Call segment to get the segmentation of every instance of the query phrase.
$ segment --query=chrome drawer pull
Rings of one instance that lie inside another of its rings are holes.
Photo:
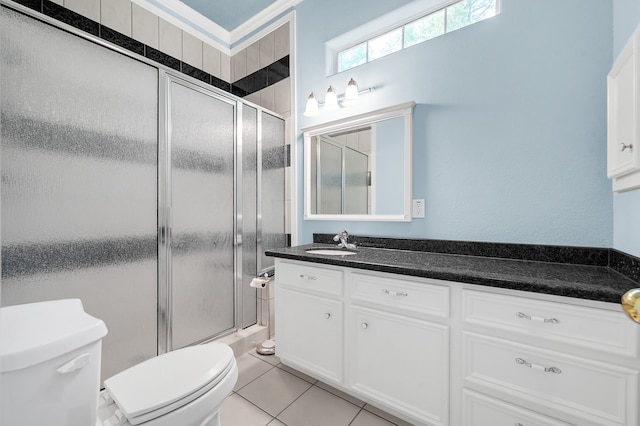
[[[316,280],[317,278],[315,276],[305,275],[304,274],[300,274],[300,278],[308,280]]]
[[[402,292],[392,291],[385,289],[382,292],[388,295],[395,296],[408,296],[408,293],[406,292]]]
[[[633,144],[629,144],[621,143],[621,150],[622,152],[628,149],[632,150],[633,148]]]
[[[559,322],[561,321],[556,318],[546,318],[535,316],[533,316],[527,315],[521,312],[517,312],[516,315],[519,318],[521,318],[533,321],[547,323],[554,324],[556,324],[561,323]]]
[[[520,364],[533,369],[544,372],[550,372],[556,374],[561,374],[561,370],[559,368],[555,367],[546,367],[539,365],[530,363],[525,360],[521,358],[517,358],[515,361],[519,364]]]

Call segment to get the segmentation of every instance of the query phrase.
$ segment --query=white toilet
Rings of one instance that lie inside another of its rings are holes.
[[[113,426],[117,425],[172,426],[220,426],[218,410],[236,384],[238,371],[233,352],[227,345],[212,343],[184,348],[150,359],[105,380],[105,389],[99,393],[100,375],[101,340],[107,332],[104,322],[85,313],[81,301],[76,298],[0,308],[0,425],[17,426]]]

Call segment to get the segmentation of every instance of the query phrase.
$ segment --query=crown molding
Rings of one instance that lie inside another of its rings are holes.
[[[230,55],[232,56],[239,52],[250,45],[258,41],[268,34],[272,32],[281,26],[288,22],[291,22],[293,18],[295,12],[293,10],[278,19],[273,21],[268,25],[264,27],[259,31],[251,33],[251,36],[244,39],[240,42],[234,45],[230,50]]]
[[[228,55],[232,55],[232,45],[255,32],[275,18],[303,1],[304,0],[277,0],[269,6],[240,25],[232,31],[228,31],[178,0],[130,0],[139,6],[146,9],[188,33],[204,41]],[[245,39],[241,45],[249,45]],[[268,28],[273,27],[275,23],[271,23]],[[262,30],[258,34],[264,34]]]
[[[139,6],[144,8],[188,33],[206,42],[226,54],[230,55],[231,37],[231,33],[199,13],[177,0],[130,0]]]
[[[231,45],[241,40],[245,37],[251,34],[265,24],[276,18],[281,14],[301,3],[304,0],[277,0],[266,8],[246,21],[230,32]]]

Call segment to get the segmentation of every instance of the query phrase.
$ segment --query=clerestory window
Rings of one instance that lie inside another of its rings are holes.
[[[337,52],[337,72],[341,72],[355,67],[423,42],[494,16],[498,13],[498,0],[461,0],[429,12],[425,15],[400,25],[393,29],[374,36]]]

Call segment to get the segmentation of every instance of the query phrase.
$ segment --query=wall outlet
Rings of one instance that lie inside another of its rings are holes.
[[[423,199],[413,199],[412,208],[412,217],[415,218],[424,218],[425,216],[425,200]]]

